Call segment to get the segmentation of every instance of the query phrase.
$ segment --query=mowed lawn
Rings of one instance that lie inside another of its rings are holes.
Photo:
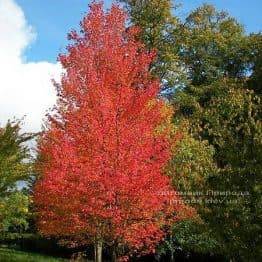
[[[5,248],[0,248],[0,262],[62,262],[69,261],[65,259],[61,259],[47,256],[41,255],[35,253],[31,253],[19,251],[11,249]]]

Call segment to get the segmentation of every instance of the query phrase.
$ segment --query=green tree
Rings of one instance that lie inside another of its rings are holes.
[[[24,143],[32,139],[34,135],[32,134],[21,133],[21,121],[11,122],[9,121],[6,126],[0,129],[0,197],[6,196],[11,192],[16,189],[18,181],[24,181],[28,179],[30,175],[31,164],[29,162],[30,155],[28,146]]]
[[[195,139],[189,130],[189,124],[186,120],[178,124],[177,125],[175,132],[179,132],[181,138],[175,146],[173,150],[173,157],[167,168],[167,173],[172,179],[173,186],[179,192],[185,203],[195,208],[197,214],[192,218],[181,221],[173,225],[172,233],[159,248],[160,253],[167,253],[171,254],[171,262],[179,250],[185,253],[195,252],[204,253],[214,252],[219,246],[219,244],[211,229],[208,225],[202,218],[207,211],[206,201],[207,195],[207,191],[209,190],[208,179],[211,175],[217,172],[213,157],[215,152],[214,148],[210,146],[207,140],[201,140]]]
[[[180,27],[180,34],[177,35],[180,46],[180,57],[184,63],[188,72],[188,76],[192,85],[200,85],[210,83],[222,77],[229,77],[233,78],[238,77],[245,77],[246,73],[249,67],[248,36],[245,35],[244,28],[232,17],[227,13],[223,11],[217,11],[213,5],[204,4],[189,14],[185,21]]]
[[[207,201],[205,206],[195,206],[205,226],[196,228],[197,223],[191,221],[181,225],[180,229],[176,227],[178,239],[175,240],[175,244],[186,249],[200,250],[198,245],[192,245],[192,239],[201,244],[201,250],[211,250],[215,245],[208,246],[209,242],[206,237],[211,231],[216,244],[216,252],[220,252],[233,259],[250,261],[259,255],[259,235],[261,222],[259,219],[261,207],[259,207],[261,191],[259,174],[261,175],[261,61],[261,34],[245,34],[244,28],[232,17],[225,12],[218,11],[211,5],[205,4],[190,13],[184,22],[174,16],[175,25],[171,31],[167,34],[173,49],[169,49],[171,60],[180,68],[172,76],[180,82],[176,86],[176,81],[168,82],[170,88],[174,88],[173,103],[175,109],[174,122],[179,123],[188,122],[188,130],[189,140],[182,140],[179,146],[180,150],[174,157],[173,163],[177,166],[173,173],[181,173],[180,178],[174,182],[174,186],[188,190],[195,190],[198,181],[202,181],[201,187],[211,192],[222,191],[248,192],[248,196],[230,195],[214,198],[221,201],[218,205]],[[138,10],[149,9],[153,15],[157,15],[158,9],[148,1],[124,1],[128,6],[128,10],[133,23],[142,27],[142,39],[149,48],[161,49],[145,35],[151,32],[148,28],[152,25],[152,17],[141,12],[137,15]],[[208,155],[214,168],[210,171],[204,172],[206,161],[193,162],[204,154]],[[159,55],[157,64],[169,74],[176,71],[164,67],[165,61]],[[164,1],[171,14],[170,1]],[[196,170],[189,168],[196,163],[200,164]],[[205,236],[205,246],[198,237]],[[205,154],[203,152],[202,143],[206,143]],[[195,232],[194,236],[188,237],[188,232]],[[191,146],[194,157],[190,159]],[[162,34],[158,34],[159,39],[164,39]],[[166,78],[159,74],[164,82]],[[165,25],[167,20],[161,20]],[[186,71],[186,81],[183,75]],[[182,175],[188,173],[187,178]]]
[[[21,233],[28,229],[29,224],[29,220],[30,214],[28,209],[29,205],[29,196],[20,191],[15,191],[17,192],[11,193],[9,197],[1,200],[0,203],[0,217],[1,225],[0,232],[5,233]]]
[[[27,224],[29,197],[21,191],[18,190],[18,183],[24,183],[29,179],[32,174],[32,165],[30,161],[29,147],[25,144],[35,136],[32,134],[21,133],[21,121],[15,121],[11,122],[9,121],[6,126],[0,129],[0,232],[14,232],[18,233],[27,228],[28,224]]]
[[[157,60],[152,64],[151,69],[152,73],[153,73],[162,80],[162,88],[166,93],[170,93],[174,87],[184,82],[185,74],[181,66],[179,56],[179,47],[176,43],[176,36],[179,32],[178,31],[180,22],[178,18],[172,15],[172,11],[178,7],[169,0],[118,0],[123,3],[130,17],[130,24],[132,25],[139,26],[141,30],[140,38],[149,50],[153,49],[157,51]]]
[[[261,232],[261,197],[260,176],[262,172],[261,145],[262,134],[261,127],[261,85],[260,81],[261,75],[261,34],[245,35],[242,27],[233,19],[223,12],[218,12],[211,6],[205,5],[192,12],[186,20],[181,38],[188,39],[182,49],[181,56],[188,68],[190,83],[184,89],[177,92],[174,97],[174,104],[178,110],[176,116],[180,119],[187,119],[193,136],[199,140],[207,140],[215,149],[214,162],[218,169],[217,173],[211,173],[207,180],[207,189],[213,192],[228,192],[228,195],[217,196],[211,193],[210,197],[214,197],[219,203],[208,202],[206,207],[209,212],[201,216],[209,225],[220,244],[220,252],[225,254],[232,259],[253,261],[259,254],[259,244]]]
[[[254,92],[244,88],[238,83],[229,83],[226,81],[223,83],[219,83],[220,89],[224,88],[224,92],[217,97],[212,98],[203,113],[202,123],[203,129],[199,132],[202,137],[207,137],[211,144],[216,148],[215,155],[215,159],[220,171],[213,176],[209,176],[209,186],[214,191],[229,192],[216,197],[222,202],[218,205],[211,203],[207,206],[211,211],[207,217],[209,222],[219,235],[222,240],[223,250],[229,256],[238,260],[251,261],[255,259],[259,254],[259,244],[261,240],[261,200],[262,147],[261,98],[255,95]],[[218,83],[212,85],[214,89]]]
[[[214,154],[214,163],[217,167],[217,172],[211,172],[207,177],[205,187],[211,192],[209,196],[219,203],[207,202],[205,207],[207,212],[202,213],[202,217],[210,226],[220,244],[221,249],[218,251],[225,254],[230,258],[233,258],[238,260],[245,259],[251,260],[259,254],[258,244],[260,240],[259,237],[261,230],[261,189],[260,185],[261,181],[262,165],[262,151],[261,96],[255,94],[254,90],[246,88],[246,83],[239,80],[221,79],[205,86],[192,86],[190,93],[181,91],[175,99],[176,103],[179,108],[178,118],[187,119],[192,133],[199,141],[206,140],[215,149]],[[212,192],[221,192],[221,195]],[[190,108],[190,113],[185,110]],[[259,236],[254,239],[254,235]]]

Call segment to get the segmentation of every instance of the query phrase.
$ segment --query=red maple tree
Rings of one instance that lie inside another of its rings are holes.
[[[177,217],[182,205],[170,201],[170,194],[174,198],[168,177],[163,174],[163,169],[170,157],[170,148],[174,140],[170,134],[170,121],[172,112],[165,102],[158,98],[160,83],[149,74],[149,67],[156,54],[146,51],[142,43],[136,41],[137,27],[126,29],[126,14],[115,4],[109,12],[104,12],[101,2],[90,5],[90,11],[81,23],[81,33],[71,32],[69,37],[72,42],[66,55],[60,55],[59,59],[65,70],[60,84],[56,85],[59,99],[54,113],[49,116],[49,123],[39,142],[39,156],[38,166],[41,176],[35,187],[34,198],[38,213],[38,227],[44,235],[68,238],[82,243],[91,242],[95,244],[97,253],[96,260],[101,260],[101,247],[102,243],[133,252],[153,252],[155,246],[164,236],[166,226]]]

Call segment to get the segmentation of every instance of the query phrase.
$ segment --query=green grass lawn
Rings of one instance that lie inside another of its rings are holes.
[[[11,249],[5,248],[1,248],[0,246],[0,262],[57,262],[68,261],[68,260],[56,258],[51,257],[37,254],[33,253],[19,251]]]

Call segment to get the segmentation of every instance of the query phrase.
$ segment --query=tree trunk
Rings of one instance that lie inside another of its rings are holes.
[[[171,254],[170,261],[173,262],[175,261],[174,256],[174,251],[172,249]]]
[[[102,241],[97,241],[94,246],[95,256],[95,262],[102,262]]]
[[[112,246],[112,262],[117,262],[117,248],[115,244]]]

